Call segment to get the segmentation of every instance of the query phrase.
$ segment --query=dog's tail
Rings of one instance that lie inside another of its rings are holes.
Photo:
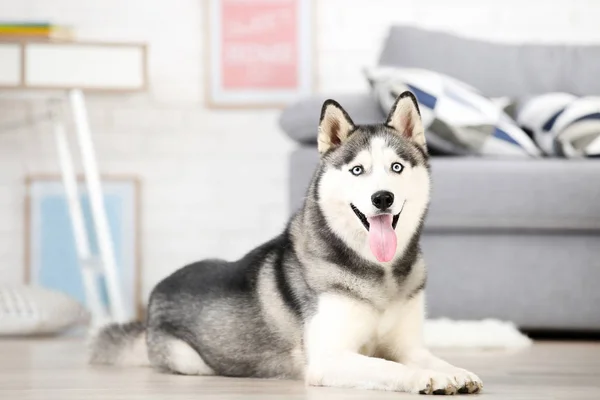
[[[110,324],[102,328],[97,334],[93,336],[90,345],[90,364],[97,364],[127,366],[146,366],[150,365],[147,352],[146,337],[146,327],[144,323],[140,322],[131,322],[123,324]]]

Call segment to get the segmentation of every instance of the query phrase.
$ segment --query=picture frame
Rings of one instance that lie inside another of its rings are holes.
[[[86,296],[70,218],[63,184],[60,175],[32,175],[25,178],[26,187],[24,220],[25,244],[25,283],[37,285],[62,292],[86,305]],[[101,176],[107,219],[113,242],[117,268],[119,272],[127,319],[140,319],[143,314],[143,305],[141,297],[141,284],[142,262],[140,237],[141,217],[141,182],[137,177],[126,175]],[[91,253],[98,256],[98,247],[95,240],[92,217],[84,179],[78,176],[78,191],[82,205],[84,221],[87,228]],[[103,304],[108,310],[108,297],[104,277],[98,275],[98,283]]]
[[[207,52],[205,70],[205,93],[207,106],[213,108],[280,108],[301,97],[314,92],[316,85],[316,69],[314,21],[316,7],[313,0],[206,0],[205,15],[205,48]]]

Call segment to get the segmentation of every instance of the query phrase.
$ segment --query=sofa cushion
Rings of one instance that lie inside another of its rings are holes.
[[[483,95],[476,89],[451,77],[434,71],[410,68],[376,67],[364,70],[383,110],[389,110],[401,93],[408,90],[414,93],[419,103],[423,125],[426,130],[428,147],[453,155],[471,154],[489,156],[532,157],[538,157],[541,153],[529,136],[493,101]]]
[[[520,125],[533,132],[533,136],[538,144],[546,154],[564,156],[569,158],[600,157],[600,97],[594,96],[579,97],[566,93],[548,93],[522,101],[518,108],[517,117]]]
[[[600,93],[600,82],[595,71],[600,71],[600,45],[575,45],[515,44],[495,43],[461,37],[453,34],[426,30],[407,26],[396,26],[391,28],[380,57],[380,65],[429,69],[452,76],[479,89],[487,96],[496,97],[504,96],[519,97],[556,91],[575,93],[579,95],[592,95]]]
[[[597,183],[600,175],[600,163],[593,160],[539,159],[533,160],[500,160],[463,157],[459,158],[436,158],[432,160],[432,201],[426,225],[428,229],[437,229],[459,231],[469,230],[488,231],[498,229],[507,230],[564,230],[600,232],[600,187]]]
[[[555,132],[552,129],[557,119],[564,111],[567,106],[578,98],[570,93],[554,92],[517,100],[514,100],[515,106],[515,118],[518,124],[524,129],[529,131],[540,149],[547,155],[558,155]]]
[[[381,110],[377,101],[368,93],[356,93],[354,94],[342,94],[326,96],[325,95],[315,96],[301,100],[285,109],[280,116],[279,121],[280,126],[288,136],[298,142],[305,144],[317,144],[317,133],[320,115],[322,106],[325,100],[332,98],[336,100],[349,114],[356,124],[371,124],[384,122],[385,116]]]

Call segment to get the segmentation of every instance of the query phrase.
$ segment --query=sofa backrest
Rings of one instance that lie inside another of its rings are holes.
[[[467,83],[480,90],[487,96],[503,96],[520,97],[557,91],[562,91],[580,95],[600,95],[600,80],[597,75],[600,70],[600,46],[590,45],[502,44],[460,37],[453,34],[426,30],[405,26],[395,26],[390,29],[380,59],[380,65],[429,69],[452,76]]]

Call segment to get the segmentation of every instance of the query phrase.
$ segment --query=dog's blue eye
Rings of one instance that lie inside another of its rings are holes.
[[[364,171],[362,166],[358,165],[359,166],[354,166],[350,171],[353,175],[358,176],[362,174],[363,172]]]
[[[402,164],[398,163],[399,162],[394,162],[391,166],[392,171],[398,173],[402,172],[403,168]]]

